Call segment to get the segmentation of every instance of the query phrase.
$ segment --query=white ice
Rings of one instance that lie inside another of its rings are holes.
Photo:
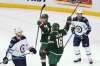
[[[13,29],[17,27],[21,27],[23,29],[24,33],[24,36],[25,34],[29,42],[29,44],[35,46],[35,42],[37,30],[37,20],[39,19],[39,15],[40,11],[34,10],[30,10],[18,9],[4,8],[0,8],[0,61],[1,63],[2,59],[5,55],[5,53],[9,45],[9,42],[14,35]],[[90,16],[86,16],[89,20],[90,24],[92,27],[92,31],[90,35],[89,34],[90,40],[90,42],[92,54],[94,62],[95,63],[91,66],[99,66],[100,64],[100,44],[99,46],[100,40],[100,29],[99,31],[100,27],[100,18],[98,17]],[[87,58],[85,54],[84,48],[80,47],[82,55],[82,62],[80,63],[76,63],[78,64],[73,63],[74,57],[73,47],[72,45],[73,41],[72,39],[74,38],[72,38],[66,47],[63,55],[59,63],[58,62],[58,66],[90,66],[90,64],[88,64],[88,62]],[[55,12],[47,11],[43,11],[43,13],[48,13],[49,15],[49,22],[54,23],[54,22],[58,22],[60,25],[62,29],[64,25],[65,25],[67,16],[71,15],[70,14],[64,13]],[[41,62],[40,59],[39,54],[38,52],[35,56],[34,54],[27,55],[27,66],[41,66]],[[68,38],[71,34],[70,30],[64,38],[64,44],[65,44]],[[1,64],[0,65],[1,66],[14,66],[11,60],[7,65]],[[40,45],[41,45],[39,41],[40,39],[40,34],[39,32],[39,36],[37,50],[39,52]],[[48,65],[48,61],[47,59],[47,63]]]

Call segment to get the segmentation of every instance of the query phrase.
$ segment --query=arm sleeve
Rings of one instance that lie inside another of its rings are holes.
[[[47,23],[47,27],[46,28],[44,24],[40,26],[40,27],[42,31],[42,32],[46,33],[50,33],[51,29],[51,27],[50,23]]]
[[[6,56],[8,57],[10,53],[11,55],[14,50],[15,49],[11,49],[15,43],[15,41],[12,37],[12,41],[11,39],[10,44],[6,52]]]
[[[85,33],[88,34],[91,32],[91,27],[88,20],[85,18],[84,17],[84,21],[85,21],[88,28],[87,32]]]
[[[67,21],[65,27],[64,25],[64,29],[62,31],[63,35],[66,35],[70,27],[71,23],[70,21]]]
[[[66,24],[64,28],[64,30],[68,31],[70,27],[71,23],[70,22],[66,22]]]
[[[67,33],[66,29],[60,29],[60,33],[62,33],[62,36],[65,36]]]

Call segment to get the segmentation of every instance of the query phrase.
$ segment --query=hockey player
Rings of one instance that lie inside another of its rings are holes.
[[[76,60],[75,58],[74,62],[80,62],[81,60],[81,55],[79,47],[81,42],[82,42],[82,46],[83,46],[86,52],[86,54],[88,58],[90,64],[94,63],[93,62],[92,57],[91,59],[91,54],[89,42],[89,37],[88,36],[91,31],[91,25],[90,27],[89,22],[87,18],[82,15],[83,13],[84,12],[80,9],[77,9],[77,15],[76,13],[77,16],[72,19],[72,25],[73,23],[72,32],[73,33],[75,34],[73,42],[73,44],[75,52]]]
[[[46,14],[42,14],[39,21],[38,22],[38,26],[40,27],[42,35],[41,38],[40,43],[41,41],[41,45],[39,53],[41,58],[42,66],[46,66],[46,54],[47,56],[46,52],[48,44],[48,36],[51,30],[51,26],[49,22],[48,21],[48,15]]]
[[[12,60],[15,66],[27,66],[26,61],[26,56],[24,55],[26,52],[28,50],[33,53],[36,54],[36,50],[32,47],[29,47],[28,45],[27,38],[21,33],[23,32],[20,28],[16,28],[14,31],[16,35],[17,36],[15,36],[11,39],[9,47],[6,53],[6,55],[3,59],[3,63],[6,64],[8,63],[8,58],[10,53],[12,57]]]
[[[66,35],[68,30],[69,30],[69,25],[71,24],[67,23],[66,24],[66,25],[64,29],[60,29],[59,30],[60,26],[58,23],[54,23],[52,26],[51,31],[48,38],[49,42],[48,43],[48,50],[47,48],[48,52],[47,50],[48,54],[49,62],[49,66],[57,66],[57,64],[60,60],[61,57],[63,53],[64,48],[63,43],[63,36],[65,36]]]

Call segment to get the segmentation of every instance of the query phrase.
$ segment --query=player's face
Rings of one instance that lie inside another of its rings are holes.
[[[59,31],[59,27],[53,28],[52,26],[51,30],[54,31]]]
[[[20,32],[15,33],[17,37],[18,35],[18,37],[22,36],[22,31]]]
[[[77,13],[77,17],[82,17],[82,13]]]
[[[48,18],[40,18],[40,21],[44,23],[46,23],[47,19]]]

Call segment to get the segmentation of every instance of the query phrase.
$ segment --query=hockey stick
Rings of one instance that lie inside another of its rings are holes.
[[[71,18],[75,12],[76,11],[78,7],[81,2],[82,1],[78,0],[78,4],[76,6],[74,10],[70,16]]]
[[[69,41],[73,35],[74,34],[71,34],[64,46],[64,48],[65,48]]]
[[[76,11],[78,7],[81,2],[82,1],[78,0],[79,1],[74,10],[70,16],[71,18],[75,12]],[[72,33],[69,38],[65,44],[64,49],[73,35],[73,33]]]
[[[36,37],[35,48],[35,50],[37,46],[37,42],[39,33],[39,27],[38,25],[37,36]],[[43,11],[43,9],[44,9],[46,5],[44,4],[41,9],[40,16],[40,18]]]
[[[25,54],[21,55],[23,56],[27,56],[26,55],[30,54],[30,52]],[[7,60],[10,61],[14,59],[12,59]],[[0,62],[0,64],[4,63],[2,62],[4,61]],[[18,58],[13,58],[16,59]]]

